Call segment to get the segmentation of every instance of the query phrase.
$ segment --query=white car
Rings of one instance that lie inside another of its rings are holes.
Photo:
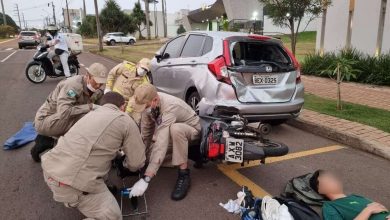
[[[123,43],[132,45],[136,43],[136,38],[132,36],[126,36],[124,33],[120,32],[113,32],[111,33],[107,33],[103,38],[103,42],[109,45],[113,46],[118,43]]]

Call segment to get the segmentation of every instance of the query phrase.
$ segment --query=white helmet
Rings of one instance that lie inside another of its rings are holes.
[[[48,25],[47,28],[48,31],[58,31],[58,28],[54,25]]]

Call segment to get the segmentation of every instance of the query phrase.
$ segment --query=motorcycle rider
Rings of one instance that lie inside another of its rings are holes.
[[[146,169],[144,178],[135,183],[130,192],[131,196],[140,196],[144,194],[152,177],[156,175],[157,171],[164,161],[170,142],[172,143],[172,165],[179,167],[177,181],[171,196],[172,200],[180,200],[185,197],[189,189],[191,180],[187,162],[188,162],[188,145],[189,141],[196,140],[201,132],[200,119],[193,109],[182,100],[176,97],[163,93],[158,93],[155,87],[150,84],[143,84],[136,88],[134,94],[129,102],[137,112],[142,112],[141,123],[141,135],[147,149],[147,158],[149,163]]]
[[[52,40],[48,41],[48,46],[54,46],[54,53],[60,57],[61,63],[64,71],[64,75],[68,78],[71,77],[71,76],[68,63],[69,52],[68,51],[68,45],[66,41],[64,36],[62,34],[58,33],[58,28],[54,25],[48,25],[47,30],[51,36],[50,36]],[[49,57],[51,58],[55,55],[51,52]]]
[[[126,61],[124,61],[113,68],[109,73],[107,79],[106,87],[104,93],[111,91],[117,92],[123,96],[127,102],[133,95],[135,90],[139,85],[146,84],[150,84],[147,74],[150,70],[151,64],[150,59],[146,58],[143,58],[136,64]],[[127,104],[126,111],[136,122],[138,125],[141,117],[141,113],[133,111],[132,106]]]
[[[60,82],[48,97],[44,103],[37,112],[34,122],[35,128],[38,134],[35,141],[35,145],[31,150],[31,154],[34,161],[39,162],[41,153],[53,147],[55,139],[51,137],[58,137],[65,134],[70,128],[74,124],[83,116],[94,108],[94,104],[99,101],[103,94],[102,88],[106,82],[107,74],[107,68],[103,65],[99,63],[94,63],[87,69],[87,73],[84,75],[78,75]]]

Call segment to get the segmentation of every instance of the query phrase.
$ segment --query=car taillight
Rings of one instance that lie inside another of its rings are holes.
[[[226,39],[223,42],[223,55],[216,58],[215,60],[211,61],[208,65],[209,70],[214,74],[218,81],[224,82],[228,84],[231,84],[231,80],[230,80],[227,67],[231,65],[230,55],[229,48],[229,43]]]
[[[285,49],[287,53],[291,59],[293,63],[294,67],[295,68],[297,73],[296,80],[296,84],[302,83],[301,82],[301,70],[300,65],[298,61],[289,49],[285,48]]]

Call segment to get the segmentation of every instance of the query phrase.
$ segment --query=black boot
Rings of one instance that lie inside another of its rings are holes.
[[[55,139],[54,139],[50,137],[41,135],[37,135],[36,139],[35,140],[35,144],[32,148],[31,151],[31,155],[33,159],[35,162],[39,162],[41,161],[40,156],[41,153],[54,147],[55,143]]]
[[[181,200],[186,196],[191,184],[190,174],[190,170],[188,169],[179,169],[178,176],[175,187],[171,195],[171,198],[176,201]]]

